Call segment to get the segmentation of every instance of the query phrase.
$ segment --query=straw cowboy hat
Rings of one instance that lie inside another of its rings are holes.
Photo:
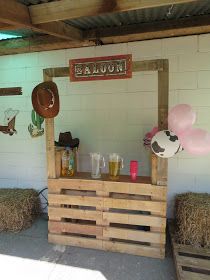
[[[32,102],[34,110],[41,116],[45,118],[53,118],[58,115],[60,106],[59,103],[59,98],[57,86],[54,82],[50,81],[48,82],[44,82],[39,84],[33,89],[32,96]]]

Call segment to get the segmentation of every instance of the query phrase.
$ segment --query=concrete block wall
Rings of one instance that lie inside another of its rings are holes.
[[[32,187],[40,189],[47,185],[47,175],[45,155],[45,136],[33,140],[27,131],[27,127],[31,121],[31,93],[34,87],[43,80],[42,69],[50,67],[63,67],[68,65],[69,59],[131,53],[134,60],[148,60],[158,58],[169,58],[170,76],[170,107],[180,103],[187,103],[193,106],[197,113],[197,119],[196,126],[210,130],[210,34],[197,36],[191,36],[112,45],[26,54],[6,56],[0,57],[0,87],[22,86],[23,90],[23,96],[0,97],[0,125],[4,121],[4,110],[10,107],[21,110],[16,120],[17,135],[11,136],[0,134],[0,187]],[[139,72],[133,74],[133,79],[70,83],[69,78],[57,78],[53,80],[58,84],[61,103],[61,111],[55,121],[56,140],[60,131],[71,131],[73,136],[81,138],[80,159],[80,170],[89,171],[89,152],[100,151],[107,158],[109,152],[119,152],[125,160],[125,166],[121,173],[127,174],[129,169],[129,161],[134,158],[142,163],[139,174],[144,175],[150,174],[149,154],[143,147],[141,141],[145,133],[157,124],[157,72]],[[184,152],[169,160],[169,192],[168,215],[172,215],[174,195],[181,192],[188,191],[209,192],[210,180],[209,166],[210,162],[210,156],[200,157],[194,157]]]

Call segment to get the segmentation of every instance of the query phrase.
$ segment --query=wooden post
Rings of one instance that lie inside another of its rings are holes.
[[[159,130],[161,130],[168,129],[168,125],[167,121],[168,115],[168,108],[169,88],[169,67],[168,60],[163,60],[163,71],[158,71],[158,124]],[[157,170],[157,185],[167,185],[167,174],[168,168],[167,170],[168,161],[167,159],[163,159],[159,157],[158,159]]]
[[[45,119],[45,127],[46,145],[46,150],[48,173],[48,178],[56,178],[55,158],[55,154],[54,139],[54,118],[47,118],[49,119]],[[45,72],[45,70],[43,71],[44,81],[52,81],[52,77],[48,76]]]
[[[168,112],[168,107],[169,85],[169,69],[168,60],[163,60],[163,69],[158,71],[158,126],[159,130],[163,130],[168,128],[167,120]],[[156,156],[156,155],[152,154],[152,184],[158,185],[161,186],[167,186],[167,171],[168,160]],[[160,228],[151,227],[150,230],[152,232],[160,232],[163,230]],[[156,201],[161,199],[161,197],[153,196],[151,196],[151,200],[152,200]],[[165,254],[165,250],[163,247],[161,251],[163,255],[163,258]],[[156,214],[152,212],[151,212],[151,214]],[[152,244],[153,246],[156,244]],[[166,217],[166,212],[165,215]]]

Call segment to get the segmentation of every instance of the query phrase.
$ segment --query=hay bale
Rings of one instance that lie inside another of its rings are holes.
[[[181,244],[192,245],[196,247],[201,247],[210,248],[210,194],[205,193],[201,194],[195,193],[185,193],[180,195],[176,196],[175,207],[176,231],[175,236],[177,242]]]
[[[17,232],[24,229],[29,228],[32,224],[34,220],[40,212],[40,201],[38,193],[32,189],[0,189],[0,231],[8,231]]]

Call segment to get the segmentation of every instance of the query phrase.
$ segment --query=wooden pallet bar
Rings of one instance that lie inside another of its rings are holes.
[[[57,154],[54,145],[54,119],[46,119],[45,127],[46,135],[46,142],[48,173],[49,206],[48,210],[49,216],[49,233],[48,238],[49,242],[60,244],[112,251],[156,258],[164,258],[165,254],[165,244],[166,240],[165,231],[166,226],[167,188],[167,160],[158,159],[155,155],[152,155],[151,165],[152,167],[151,177],[138,177],[135,183],[130,181],[130,176],[120,175],[120,181],[114,182],[109,180],[108,176],[104,176],[99,180],[92,180],[89,173],[80,173],[71,178],[59,178],[59,171],[60,167],[56,165]],[[133,72],[142,71],[157,71],[158,75],[158,123],[160,129],[167,129],[167,123],[165,119],[168,111],[168,60],[162,59],[142,61],[134,61],[132,66]],[[50,81],[57,77],[65,77],[69,76],[69,67],[59,67],[44,69],[44,81]]]
[[[49,241],[61,244],[71,245],[92,248],[130,253],[134,254],[160,258],[164,257],[165,234],[166,218],[166,187],[158,187],[151,185],[149,177],[139,177],[136,183],[131,183],[128,176],[122,176],[119,182],[108,181],[106,176],[100,180],[93,180],[85,173],[81,173],[74,178],[70,179],[62,178],[48,180],[49,190],[48,200],[49,202]],[[159,201],[153,201],[152,198],[154,194],[159,197]],[[161,231],[151,231],[150,228],[157,228]]]

